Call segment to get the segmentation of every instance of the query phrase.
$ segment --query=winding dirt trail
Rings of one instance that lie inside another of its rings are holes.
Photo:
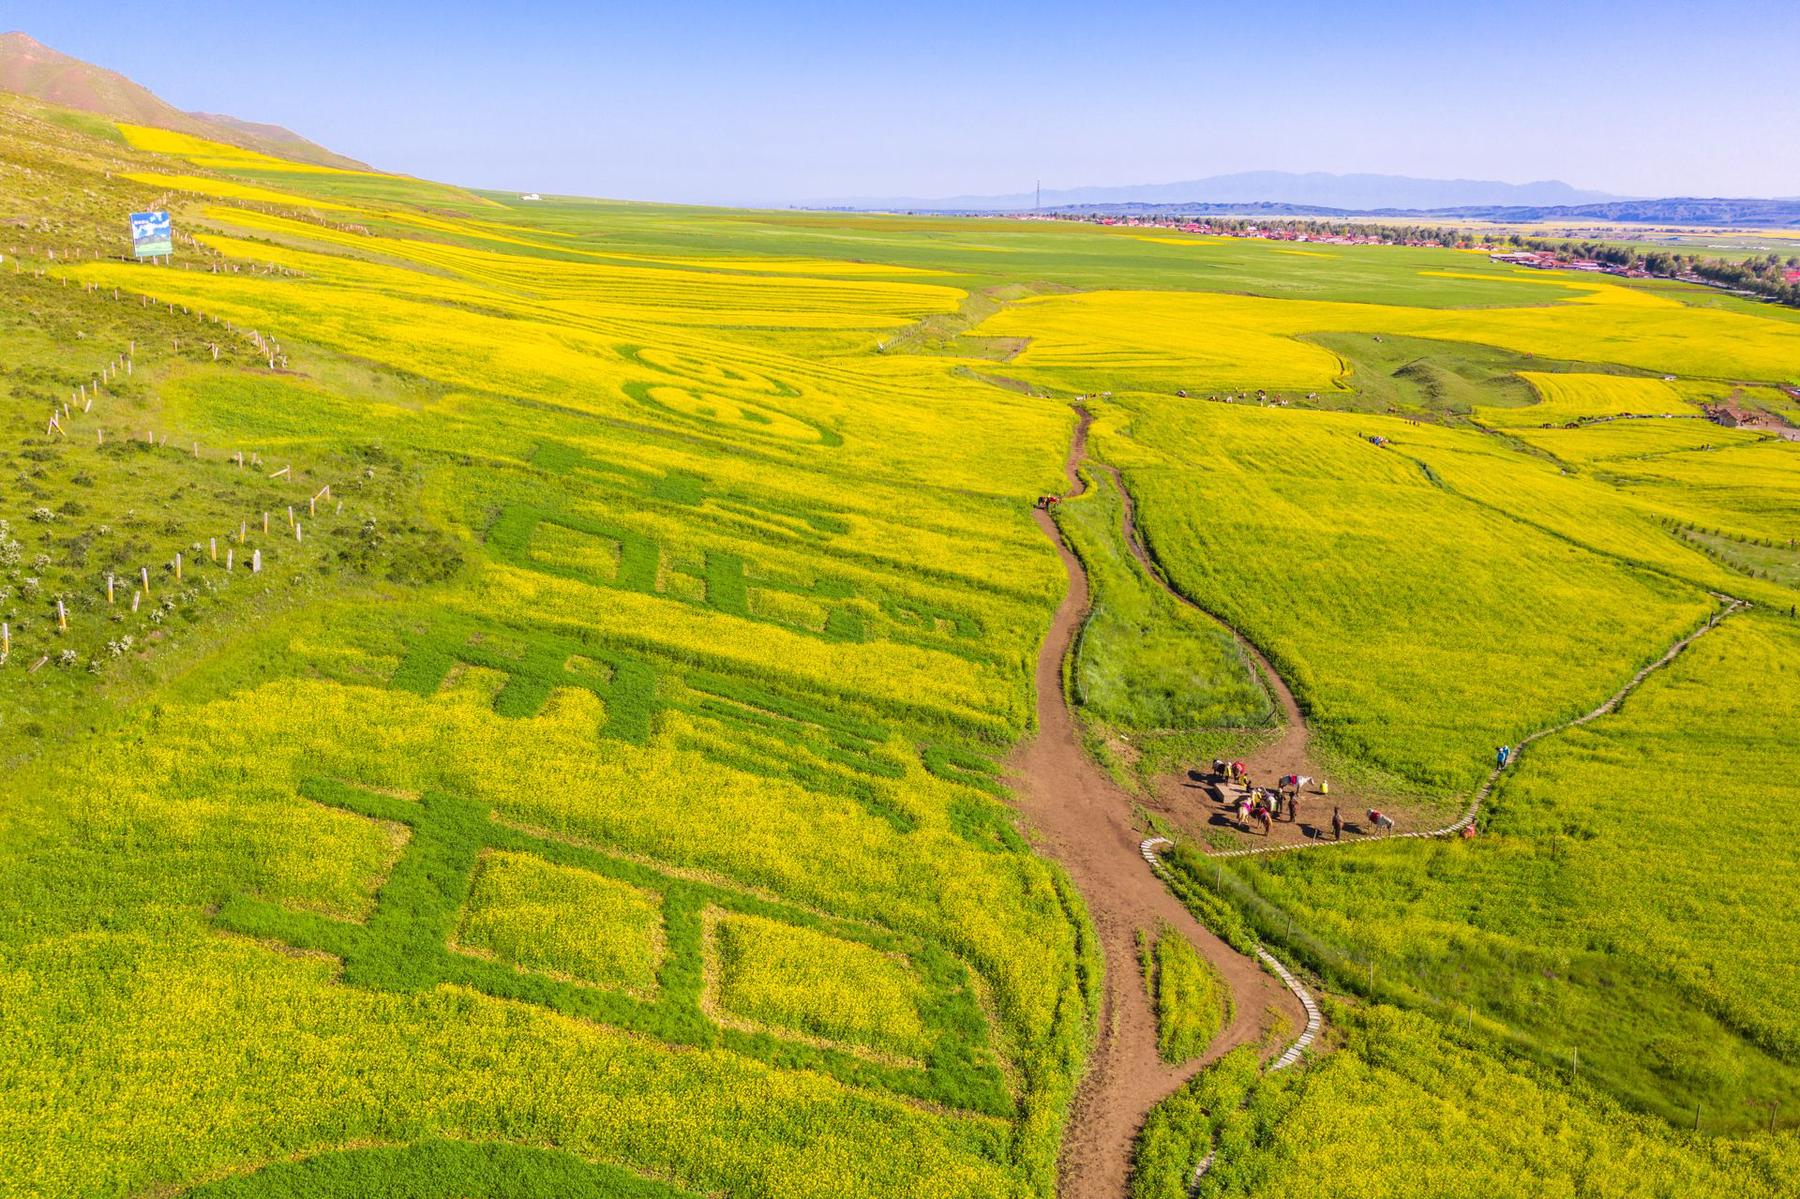
[[[1036,669],[1038,734],[1013,757],[1022,812],[1030,822],[1037,847],[1063,865],[1087,903],[1105,960],[1106,974],[1098,1042],[1076,1097],[1059,1164],[1059,1199],[1118,1199],[1127,1192],[1133,1145],[1148,1110],[1229,1049],[1259,1041],[1275,1019],[1304,1024],[1302,1037],[1279,1054],[1265,1055],[1265,1069],[1280,1069],[1300,1061],[1322,1026],[1319,1008],[1301,984],[1265,950],[1258,951],[1271,976],[1199,924],[1163,884],[1162,838],[1141,839],[1132,822],[1132,798],[1108,779],[1086,755],[1063,690],[1063,665],[1090,604],[1086,573],[1047,511],[1039,508],[1033,517],[1058,550],[1070,582],[1040,651]],[[1201,1058],[1175,1068],[1157,1055],[1155,1015],[1138,967],[1135,936],[1165,923],[1178,929],[1220,972],[1233,994],[1236,1015]],[[1284,719],[1278,738],[1246,758],[1253,777],[1319,773],[1310,755],[1307,723],[1295,697],[1264,654],[1234,629],[1174,588],[1141,539],[1133,500],[1115,466],[1098,462],[1123,501],[1122,534],[1139,564],[1172,598],[1225,627],[1257,666]],[[1669,664],[1691,643],[1743,608],[1745,601],[1717,594],[1721,607],[1702,627],[1677,641],[1594,710],[1524,737],[1517,749],[1610,713],[1653,673]],[[1249,848],[1213,852],[1218,856],[1240,856],[1384,839],[1360,835],[1341,842],[1322,839],[1316,826],[1303,822],[1285,825],[1285,835]],[[1495,767],[1476,791],[1459,820],[1443,827],[1388,834],[1397,837],[1453,836],[1471,824],[1503,772]],[[1077,468],[1084,464],[1091,414],[1078,407],[1079,424],[1064,466],[1071,497],[1086,490]],[[1176,777],[1161,781],[1159,795],[1191,813],[1196,807],[1195,779]],[[1345,798],[1310,796],[1314,808],[1345,803]],[[1195,1167],[1196,1179],[1212,1165],[1217,1148]]]
[[[1309,1015],[1285,985],[1201,926],[1146,865],[1139,831],[1133,827],[1131,797],[1111,782],[1085,754],[1063,691],[1063,664],[1090,601],[1085,573],[1046,511],[1039,509],[1034,518],[1059,551],[1070,584],[1042,646],[1036,668],[1038,734],[1013,757],[1021,806],[1038,849],[1061,863],[1084,898],[1099,935],[1106,971],[1098,1041],[1077,1094],[1059,1165],[1059,1199],[1118,1199],[1126,1193],[1133,1144],[1147,1112],[1204,1066],[1234,1047],[1257,1042],[1277,1017],[1299,1028]],[[1162,923],[1178,929],[1220,972],[1232,992],[1236,1015],[1201,1058],[1177,1067],[1162,1063],[1156,1049],[1156,1020],[1137,961],[1136,932],[1155,932]],[[1089,416],[1084,411],[1064,469],[1073,495],[1082,489],[1076,469],[1084,457]]]
[[[1136,519],[1135,503],[1116,466],[1095,463],[1107,472],[1122,502],[1123,538],[1145,573],[1178,602],[1207,617],[1231,634],[1258,668],[1286,721],[1279,738],[1244,758],[1252,779],[1269,782],[1286,774],[1321,777],[1321,771],[1309,752],[1308,727],[1295,697],[1264,654],[1233,627],[1173,587],[1143,541]],[[1367,831],[1352,797],[1340,794],[1304,796],[1306,816],[1296,822],[1276,822],[1266,840],[1238,848],[1207,851],[1213,857],[1242,857],[1398,838],[1439,838],[1457,835],[1473,823],[1504,770],[1496,765],[1485,777],[1458,819],[1447,824],[1384,833]],[[1673,643],[1661,656],[1638,670],[1621,688],[1594,709],[1556,725],[1540,728],[1516,743],[1508,768],[1516,767],[1525,749],[1539,740],[1588,723],[1613,711],[1652,674],[1670,664],[1691,643],[1746,607],[1748,602],[1725,594],[1712,593],[1721,606],[1705,624]],[[1192,834],[1204,823],[1220,826],[1232,823],[1219,811],[1197,807],[1208,793],[1206,786],[1191,774],[1164,777],[1156,784],[1163,814]],[[1346,809],[1346,840],[1326,839],[1329,810],[1335,805]],[[1403,803],[1381,805],[1405,825],[1413,811]]]

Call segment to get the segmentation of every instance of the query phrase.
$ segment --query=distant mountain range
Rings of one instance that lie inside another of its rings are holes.
[[[120,122],[164,128],[302,162],[347,169],[366,170],[368,165],[332,152],[284,128],[240,120],[234,117],[181,111],[124,76],[58,52],[19,32],[0,34],[0,89]]]
[[[1476,221],[1504,223],[1587,222],[1768,229],[1800,228],[1800,198],[1771,199],[1680,197],[1555,206],[1501,205],[1474,205],[1425,209],[1415,208],[1352,209],[1275,202],[1146,204],[1129,203],[1047,206],[1041,211],[1061,216],[1137,216],[1167,219],[1187,216],[1288,217],[1329,219],[1374,218],[1393,220]]]
[[[1044,190],[1041,201],[1044,208],[1082,208],[1117,205],[1212,205],[1274,203],[1346,211],[1385,209],[1423,210],[1467,206],[1567,206],[1623,200],[1620,196],[1578,189],[1557,180],[1518,184],[1493,181],[1424,179],[1398,175],[1307,173],[1255,171],[1161,184]],[[1033,192],[1004,195],[965,196],[931,199],[911,197],[863,198],[828,202],[817,206],[904,210],[1017,212],[1033,209],[1039,199]]]
[[[1167,184],[1046,190],[1042,193],[1041,212],[1063,215],[1207,216],[1212,215],[1337,218],[1358,217],[1456,219],[1509,222],[1574,221],[1777,228],[1800,226],[1800,198],[1627,198],[1578,189],[1557,180],[1521,184],[1468,180],[1434,180],[1392,175],[1267,172],[1249,172]],[[1017,213],[1037,210],[1038,198],[1033,192],[991,196],[863,198],[823,203],[804,207],[951,213]]]

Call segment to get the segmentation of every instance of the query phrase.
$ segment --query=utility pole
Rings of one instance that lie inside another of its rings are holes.
[[[1041,214],[1041,178],[1036,183],[1036,189],[1034,207],[1034,213]]]

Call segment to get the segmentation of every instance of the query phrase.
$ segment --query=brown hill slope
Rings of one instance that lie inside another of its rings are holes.
[[[226,116],[183,112],[122,75],[72,57],[45,46],[21,31],[0,34],[0,89],[117,121],[170,129],[293,160],[347,169],[368,169],[366,164],[335,154],[282,127],[249,122]]]

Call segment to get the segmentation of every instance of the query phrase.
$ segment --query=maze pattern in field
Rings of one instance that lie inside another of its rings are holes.
[[[362,924],[291,910],[241,894],[225,902],[214,919],[221,929],[340,957],[344,984],[403,994],[451,984],[653,1036],[670,1043],[726,1049],[778,1066],[821,1071],[849,1083],[995,1116],[1010,1116],[1012,1103],[988,1044],[987,1025],[972,990],[968,969],[957,957],[924,939],[828,917],[712,883],[680,877],[588,847],[499,824],[484,804],[455,795],[428,791],[418,802],[315,778],[302,781],[301,794],[316,803],[409,829],[408,844],[377,894],[374,909]],[[719,1025],[704,1010],[705,947],[704,914],[709,909],[751,917],[814,934],[816,939],[903,957],[921,983],[918,1017],[931,1045],[922,1066],[899,1065],[859,1053],[855,1047]],[[527,855],[659,895],[666,943],[653,998],[578,983],[461,952],[451,946],[486,852]]]
[[[554,474],[580,474],[588,478],[627,483],[636,494],[679,506],[700,507],[755,519],[789,534],[803,533],[816,538],[830,538],[847,532],[849,527],[839,511],[730,488],[723,488],[689,472],[656,472],[595,458],[566,443],[547,441],[538,445],[531,455],[531,464]]]
[[[993,662],[982,620],[971,612],[889,588],[821,573],[808,582],[782,578],[731,550],[707,549],[702,562],[687,563],[642,531],[549,507],[545,499],[507,503],[488,527],[487,542],[496,559],[513,566],[590,585],[658,596],[837,642],[887,641],[956,655],[972,661]],[[656,473],[595,459],[564,443],[541,443],[532,454],[531,464],[551,473],[622,488],[639,501],[676,508],[705,507],[754,541],[782,540],[819,552],[850,528],[842,513],[797,501],[717,486],[696,475],[680,471]],[[672,574],[692,581],[681,585]]]
[[[572,687],[590,691],[606,706],[598,737],[640,746],[650,742],[660,712],[676,711],[718,727],[728,738],[683,735],[680,744],[722,765],[767,777],[794,780],[814,790],[853,798],[902,833],[912,828],[914,819],[878,787],[875,780],[899,781],[906,776],[907,758],[893,747],[894,736],[887,726],[712,670],[657,662],[644,654],[611,646],[592,636],[575,637],[448,620],[415,638],[389,683],[392,688],[429,696],[439,690],[459,664],[493,671],[506,676],[492,703],[498,715],[524,719],[539,713],[555,688]],[[940,747],[919,760],[932,774],[985,789],[991,787],[991,765],[973,752]]]

